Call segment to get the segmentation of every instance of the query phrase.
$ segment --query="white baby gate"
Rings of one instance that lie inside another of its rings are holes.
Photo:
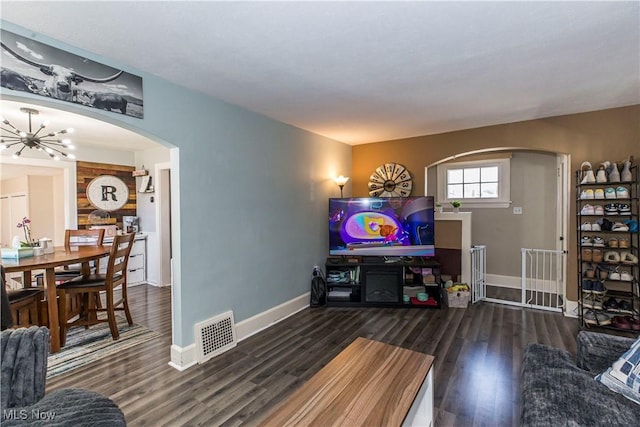
[[[504,298],[493,298],[487,296],[486,268],[486,246],[474,246],[471,250],[471,258],[472,270],[471,274],[472,302],[485,301],[562,312],[565,307],[565,252],[560,250],[549,250],[521,248],[521,274],[519,294],[514,301]]]

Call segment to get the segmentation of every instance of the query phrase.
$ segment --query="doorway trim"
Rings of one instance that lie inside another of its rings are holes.
[[[166,210],[171,208],[171,190],[166,184],[165,178],[168,173],[169,177],[171,173],[171,162],[155,163],[155,171],[156,183],[155,187],[156,201],[156,206],[155,211],[160,267],[158,283],[160,287],[170,286],[172,282],[171,271],[171,240],[169,235],[164,230],[164,224],[170,224],[171,216],[167,217]],[[166,264],[170,267],[167,275],[164,267],[167,256],[170,262]]]

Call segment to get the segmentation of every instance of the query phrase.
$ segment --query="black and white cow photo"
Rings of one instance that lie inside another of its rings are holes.
[[[128,73],[13,33],[2,29],[0,33],[0,42],[2,54],[0,73],[0,85],[7,89],[32,93],[139,118],[143,118],[142,78]]]

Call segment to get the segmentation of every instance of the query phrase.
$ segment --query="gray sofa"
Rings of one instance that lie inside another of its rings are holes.
[[[7,329],[2,331],[0,337],[0,425],[4,427],[13,426],[33,426],[60,427],[97,426],[114,427],[126,425],[123,413],[113,401],[106,397],[92,391],[80,389],[61,389],[45,394],[47,359],[49,351],[49,332],[47,328],[34,326],[29,328]]]
[[[580,331],[577,338],[577,361],[566,351],[539,344],[529,344],[524,352],[521,370],[521,399],[522,403],[521,426],[640,426],[640,406],[621,395],[610,390],[604,385],[594,380],[595,376],[603,372],[624,353],[626,352],[634,341],[633,339],[586,331]]]

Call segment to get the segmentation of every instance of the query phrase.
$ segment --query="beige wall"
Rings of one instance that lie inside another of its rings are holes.
[[[582,162],[586,160],[596,164],[605,160],[621,160],[633,155],[640,163],[640,105],[586,113],[569,115],[454,132],[353,146],[352,191],[353,196],[368,196],[367,185],[369,177],[376,167],[388,162],[397,162],[408,168],[414,179],[414,195],[424,194],[424,168],[449,157],[471,152],[512,147],[516,148],[567,154],[571,155],[571,171],[578,170]],[[577,296],[575,214],[575,203],[569,202],[570,220],[568,240],[568,251],[567,296],[574,301]],[[570,188],[570,200],[575,200],[575,178],[573,172]]]

